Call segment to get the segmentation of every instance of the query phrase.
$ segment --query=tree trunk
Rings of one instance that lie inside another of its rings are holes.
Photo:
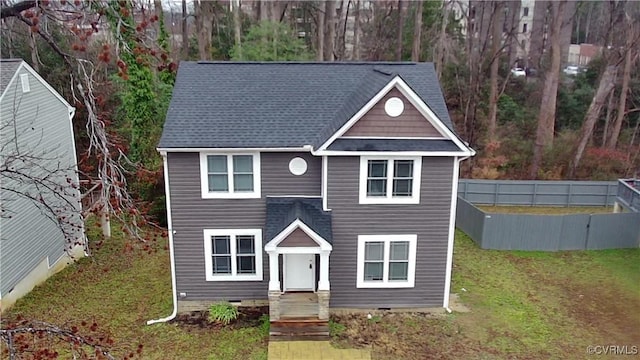
[[[40,71],[39,63],[38,58],[37,44],[36,43],[35,33],[29,30],[28,29],[29,44],[32,66],[35,71],[39,73]]]
[[[316,28],[317,36],[317,52],[316,57],[318,61],[324,61],[324,47],[325,39],[324,41],[325,29],[325,17],[324,10],[326,9],[326,5],[321,7],[317,11],[317,30]]]
[[[198,47],[200,60],[211,60],[212,32],[214,14],[215,2],[211,1],[200,0],[195,4],[196,12],[196,22],[198,37]]]
[[[403,0],[398,0],[398,22],[397,35],[395,55],[396,61],[402,61],[403,39],[404,27]]]
[[[581,160],[584,151],[591,137],[596,122],[607,97],[614,87],[617,67],[613,65],[608,65],[600,80],[597,91],[593,98],[586,115],[585,120],[581,129],[581,136],[575,154],[574,158],[570,167],[569,177],[573,178]]]
[[[421,42],[422,26],[423,4],[423,0],[416,1],[416,10],[414,16],[414,29],[412,51],[412,56],[411,60],[415,62],[420,62]]]
[[[354,60],[359,60],[360,58],[360,4],[360,0],[355,1],[355,9],[354,30],[354,34],[352,58]]]
[[[495,139],[496,133],[497,116],[498,100],[499,95],[498,90],[498,72],[499,68],[502,34],[502,25],[500,17],[501,11],[499,3],[495,2],[494,5],[492,17],[493,21],[491,44],[490,86],[489,107],[488,132],[488,141],[492,143]]]
[[[242,57],[241,37],[241,13],[240,0],[231,0],[231,5],[233,13],[234,30],[235,40],[235,44],[238,51],[237,54],[240,59],[244,58]]]
[[[436,49],[436,53],[435,66],[436,72],[438,79],[442,79],[442,74],[446,57],[446,41],[447,35],[446,30],[447,24],[449,17],[449,12],[448,7],[442,7],[443,14],[442,23],[440,29],[440,33],[438,37]],[[473,41],[474,37],[471,33],[467,37],[466,46],[467,44],[467,54],[469,54],[469,59],[472,57],[471,53],[473,50]]]
[[[156,36],[159,37],[162,30],[161,27],[164,23],[164,21],[159,21],[164,18],[164,12],[162,6],[162,0],[154,0],[154,11],[159,20],[154,23],[157,25],[156,26]]]
[[[603,128],[603,133],[601,147],[605,147],[606,141],[608,137],[608,133],[611,116],[613,109],[613,101],[615,93],[615,91],[611,91],[608,98],[607,111],[606,110],[605,122]]]
[[[617,145],[618,139],[625,113],[627,96],[631,74],[631,68],[633,60],[632,55],[634,48],[634,42],[635,24],[628,24],[626,30],[627,34],[626,39],[626,50],[624,67],[622,81],[621,91],[618,104],[618,110],[608,139],[607,140],[607,147],[610,149],[615,149]]]
[[[187,4],[186,0],[182,0],[182,16],[181,20],[182,42],[182,53],[183,59],[188,59],[189,47],[189,39],[187,21],[188,14],[187,11]]]
[[[531,179],[537,178],[538,171],[542,160],[542,156],[545,148],[552,145],[554,134],[555,116],[561,59],[560,36],[561,38],[562,21],[566,0],[551,4],[552,15],[551,32],[550,36],[551,46],[551,65],[545,76],[544,88],[537,121],[537,127],[532,162],[529,175]]]
[[[336,5],[335,0],[330,0],[325,2],[325,23],[326,29],[324,40],[325,40],[324,49],[324,61],[333,61],[334,57],[336,25],[335,21]]]
[[[260,0],[259,3],[259,17],[260,21],[268,21],[270,18],[270,11],[271,3],[270,1]]]

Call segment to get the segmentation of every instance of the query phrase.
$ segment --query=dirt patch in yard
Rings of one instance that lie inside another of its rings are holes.
[[[339,347],[362,347],[371,348],[375,359],[449,359],[472,358],[479,352],[487,354],[491,353],[491,349],[485,348],[481,344],[472,342],[461,333],[461,329],[455,324],[452,316],[444,317],[426,313],[385,313],[381,315],[375,315],[368,319],[366,313],[336,315],[331,317],[332,322],[343,325],[336,330],[336,325],[332,326],[332,342]]]
[[[194,311],[187,313],[178,315],[172,322],[183,328],[190,329],[220,329],[224,327],[228,327],[234,329],[259,326],[263,321],[265,315],[268,315],[268,306],[262,306],[258,307],[238,307],[239,317],[228,325],[223,325],[222,323],[212,322],[208,321],[208,311]]]

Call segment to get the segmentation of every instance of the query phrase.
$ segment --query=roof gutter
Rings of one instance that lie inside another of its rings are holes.
[[[165,187],[165,192],[167,208],[168,236],[169,241],[170,261],[172,284],[172,292],[173,312],[168,316],[163,318],[146,321],[146,325],[151,325],[157,323],[162,323],[170,321],[176,317],[178,309],[176,278],[175,261],[174,240],[174,231],[172,227],[171,209],[169,185],[168,162],[166,153],[162,153],[163,160]]]

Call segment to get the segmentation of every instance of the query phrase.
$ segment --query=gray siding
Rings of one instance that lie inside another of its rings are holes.
[[[330,257],[331,307],[375,308],[386,307],[392,308],[407,307],[442,306],[444,292],[453,168],[453,158],[423,157],[421,193],[421,205],[358,205],[359,157],[331,157],[328,161],[328,204],[333,216],[333,250]],[[406,289],[356,289],[357,236],[365,234],[417,234],[417,246],[415,288]]]
[[[28,74],[30,87],[30,92],[23,94],[19,75],[7,86],[5,94],[0,105],[0,137],[3,146],[14,142],[14,123],[20,152],[47,159],[42,161],[43,165],[51,167],[59,161],[61,168],[71,168],[75,162],[73,139],[68,107],[56,97],[31,74],[22,68],[20,74]],[[6,189],[12,189],[21,192],[37,193],[36,188],[1,177],[0,201],[12,218],[0,218],[0,295],[6,294],[40,263],[47,258],[51,266],[63,255],[66,242],[62,233],[54,223],[50,220],[29,200],[19,197]],[[66,176],[77,182],[75,171],[70,170],[57,181],[62,184],[66,184]],[[4,146],[2,155],[15,154],[15,146]],[[80,209],[79,193],[74,190],[76,200]],[[38,169],[28,169],[34,173]]]
[[[175,233],[174,237],[177,289],[178,293],[186,293],[184,300],[235,300],[266,299],[269,279],[268,268],[268,258],[263,250],[263,281],[247,282],[205,282],[204,247],[203,229],[212,228],[264,228],[266,206],[265,196],[300,195],[319,196],[321,192],[320,186],[321,172],[321,160],[306,153],[261,153],[262,199],[202,199],[200,187],[199,153],[168,153],[168,161],[172,223]],[[288,168],[289,161],[296,156],[306,158],[308,165],[308,171],[302,176],[290,175]],[[267,240],[263,238],[263,246]]]
[[[369,136],[394,137],[413,137],[418,136],[443,137],[435,128],[409,101],[398,89],[393,89],[386,95],[375,105],[357,122],[343,135],[348,136]],[[388,99],[393,97],[397,97],[403,100],[404,106],[404,111],[400,116],[393,118],[386,114],[385,108],[385,104]]]

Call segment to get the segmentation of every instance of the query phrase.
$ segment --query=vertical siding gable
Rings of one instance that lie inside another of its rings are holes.
[[[376,104],[342,136],[349,136],[353,137],[364,136],[387,137],[443,137],[438,131],[397,88],[394,88]],[[404,103],[404,112],[399,116],[394,118],[387,115],[384,108],[387,100],[393,97],[399,97]]]
[[[333,249],[330,258],[331,306],[360,308],[442,306],[443,300],[447,252],[453,165],[454,158],[446,157],[424,157],[422,168],[421,201],[420,205],[359,205],[358,201],[359,157],[329,157],[328,203],[333,215]],[[356,289],[357,236],[368,234],[418,234],[417,245],[415,287],[407,289]]]
[[[312,239],[302,230],[299,228],[295,230],[288,236],[277,245],[280,247],[318,247],[318,244]]]
[[[48,158],[56,157],[62,168],[75,166],[75,149],[68,106],[22,66],[13,81],[5,90],[0,106],[0,139],[12,139],[14,130],[13,121],[15,117],[18,136],[18,147],[20,152]],[[53,222],[43,215],[39,209],[30,201],[9,193],[6,188],[10,187],[22,191],[29,189],[24,185],[2,178],[3,188],[0,192],[0,198],[6,208],[14,214],[10,219],[0,218],[1,235],[0,270],[3,279],[0,285],[0,294],[5,294],[46,258],[52,266],[63,255],[66,242],[62,233]],[[28,75],[30,91],[23,94],[20,78],[21,73]],[[67,176],[75,180],[78,178],[74,170],[70,170]],[[5,148],[6,153],[15,152],[15,145]]]

